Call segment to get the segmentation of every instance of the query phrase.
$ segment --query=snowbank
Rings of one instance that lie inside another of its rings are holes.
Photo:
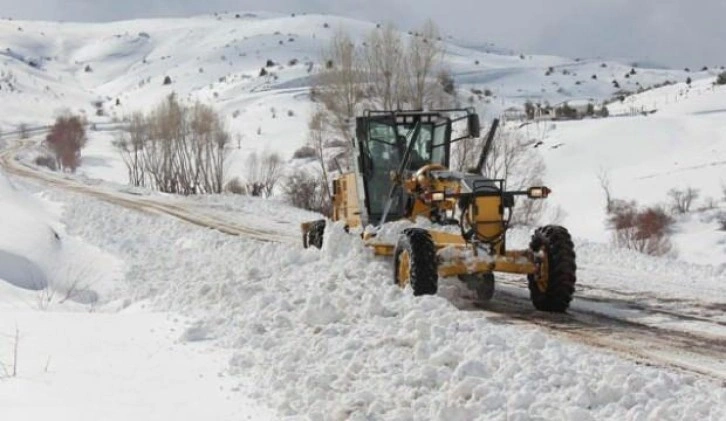
[[[390,262],[375,258],[355,237],[347,236],[337,224],[327,232],[323,250],[304,250],[298,245],[260,243],[186,225],[172,219],[124,211],[105,204],[70,196],[64,218],[73,233],[124,259],[128,264],[127,280],[134,299],[150,299],[154,308],[182,312],[197,320],[182,337],[188,340],[213,339],[231,350],[230,369],[242,379],[255,379],[257,394],[282,415],[320,420],[367,419],[432,419],[449,420],[494,419],[720,419],[726,416],[726,390],[706,381],[624,361],[585,347],[566,343],[533,329],[509,326],[475,312],[460,311],[443,297],[416,298],[392,285]],[[457,288],[445,281],[442,290]]]
[[[45,296],[52,301],[51,296],[57,293],[56,300],[67,300],[90,304],[96,303],[107,293],[116,288],[113,282],[122,276],[122,265],[120,261],[95,247],[87,245],[75,237],[66,235],[63,225],[59,223],[60,209],[57,205],[29,195],[25,192],[17,189],[4,175],[0,174],[0,263],[0,282],[4,281],[23,289],[37,291],[53,291]]]

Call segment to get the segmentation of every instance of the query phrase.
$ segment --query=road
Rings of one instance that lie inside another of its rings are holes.
[[[585,285],[578,285],[577,296],[567,314],[548,314],[532,309],[525,283],[520,277],[502,276],[497,278],[497,292],[491,302],[484,304],[475,303],[470,292],[462,287],[452,289],[459,292],[445,297],[463,311],[475,311],[495,323],[517,324],[536,327],[568,340],[608,351],[643,364],[660,366],[709,378],[726,384],[726,297],[722,303],[702,303],[692,300],[660,299],[657,295],[641,296],[637,294],[601,290]],[[154,198],[120,192],[105,186],[88,184],[71,177],[39,170],[18,161],[14,156],[31,142],[27,140],[14,143],[0,153],[0,165],[10,174],[44,183],[50,186],[82,194],[120,206],[138,211],[168,215],[193,224],[218,230],[224,233],[266,242],[287,243],[299,248],[299,236],[292,232],[277,232],[262,230],[233,221],[219,214],[213,214],[197,205],[173,204]]]

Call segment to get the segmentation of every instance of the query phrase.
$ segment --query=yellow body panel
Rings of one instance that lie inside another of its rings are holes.
[[[472,224],[476,229],[480,236],[488,238],[495,238],[501,235],[504,230],[502,210],[502,204],[501,197],[499,195],[495,196],[477,197],[472,207],[471,215],[473,220]]]
[[[335,221],[345,221],[347,226],[353,228],[361,226],[360,208],[357,187],[356,177],[354,173],[349,173],[342,175],[333,182],[334,191],[333,204],[333,212],[332,219]]]

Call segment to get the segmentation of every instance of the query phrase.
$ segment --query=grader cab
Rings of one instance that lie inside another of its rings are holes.
[[[356,120],[356,150],[355,171],[341,175],[332,182],[334,191],[332,221],[342,221],[350,233],[359,233],[366,245],[372,248],[377,256],[391,256],[394,262],[393,281],[402,288],[410,286],[415,295],[437,294],[439,277],[457,277],[475,291],[479,300],[485,301],[492,298],[494,290],[494,272],[526,274],[533,305],[541,311],[565,312],[573,296],[576,270],[574,247],[566,228],[549,225],[534,231],[529,248],[522,250],[507,249],[506,235],[515,206],[515,197],[523,196],[530,200],[545,200],[551,191],[546,186],[533,186],[523,190],[506,191],[506,181],[481,175],[499,123],[495,119],[488,133],[476,167],[466,172],[449,171],[452,147],[456,142],[481,136],[478,116],[470,108],[426,111],[368,111]],[[320,220],[302,224],[304,246],[322,247],[326,220]],[[410,224],[392,237],[390,227],[403,226],[394,222],[408,219]]]

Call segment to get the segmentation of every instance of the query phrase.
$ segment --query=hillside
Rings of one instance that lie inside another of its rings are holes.
[[[580,121],[549,123],[541,151],[547,164],[546,180],[555,191],[550,200],[567,212],[563,222],[578,236],[601,242],[609,241],[609,234],[606,230],[605,197],[598,176],[604,172],[610,178],[613,197],[637,201],[643,205],[668,205],[670,189],[699,189],[699,196],[693,205],[693,210],[704,209],[679,218],[674,239],[679,258],[696,263],[722,265],[726,260],[726,232],[719,230],[714,211],[709,202],[717,208],[726,209],[726,198],[723,190],[726,185],[726,121],[725,117],[726,87],[714,87],[711,80],[696,81],[690,89],[685,83],[660,88],[630,97],[624,103],[610,105],[615,112],[632,109],[658,110],[653,114]]]
[[[310,103],[307,94],[311,76],[315,73],[320,54],[335,31],[342,27],[359,43],[375,27],[374,23],[332,16],[230,13],[184,19],[154,19],[95,24],[12,21],[0,20],[0,111],[0,128],[6,132],[21,124],[47,124],[58,110],[69,109],[86,113],[91,121],[105,121],[148,108],[173,91],[185,99],[211,103],[227,117],[231,132],[240,139],[243,151],[267,147],[285,152],[288,156],[305,141],[305,125]],[[556,103],[569,99],[592,99],[596,101],[611,97],[617,90],[611,82],[616,78],[623,89],[635,90],[668,80],[685,81],[685,72],[659,69],[637,69],[637,74],[624,79],[634,65],[593,59],[583,60],[549,56],[521,56],[485,43],[470,48],[471,43],[444,37],[444,67],[450,69],[459,87],[458,96],[463,105],[475,105],[492,117],[513,104],[519,108],[526,99]],[[269,59],[276,64],[266,69],[274,75],[258,76]],[[493,98],[472,94],[472,90],[491,90]],[[100,103],[105,117],[97,117],[95,103]],[[162,85],[166,75],[171,78],[171,85]]]

